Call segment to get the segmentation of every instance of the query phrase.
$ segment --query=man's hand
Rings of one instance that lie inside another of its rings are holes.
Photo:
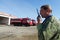
[[[41,17],[39,16],[37,16],[37,24],[40,24],[41,22]]]

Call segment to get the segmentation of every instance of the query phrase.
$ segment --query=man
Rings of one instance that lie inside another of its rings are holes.
[[[51,15],[52,11],[51,7],[48,5],[45,5],[41,6],[41,8],[40,13],[43,19],[44,18],[46,19],[42,22],[44,23],[38,23],[41,21],[37,19],[38,21],[37,30],[38,28],[38,40],[60,40],[60,23],[55,17]]]

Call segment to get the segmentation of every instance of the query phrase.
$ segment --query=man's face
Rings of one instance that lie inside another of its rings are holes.
[[[40,13],[43,19],[44,17],[45,19],[46,12],[47,11],[43,9],[43,8],[41,8]]]

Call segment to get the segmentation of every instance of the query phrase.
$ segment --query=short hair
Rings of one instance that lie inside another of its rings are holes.
[[[40,7],[43,8],[45,10],[49,9],[52,13],[52,11],[51,6],[47,5],[44,5]]]
[[[50,9],[52,8],[48,5],[44,5],[40,7],[46,10],[46,9]]]

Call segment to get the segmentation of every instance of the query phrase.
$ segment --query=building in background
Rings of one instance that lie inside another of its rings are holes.
[[[10,14],[4,13],[5,12],[0,12],[0,24],[9,25],[10,25],[10,22],[11,18],[17,18],[17,17]]]

